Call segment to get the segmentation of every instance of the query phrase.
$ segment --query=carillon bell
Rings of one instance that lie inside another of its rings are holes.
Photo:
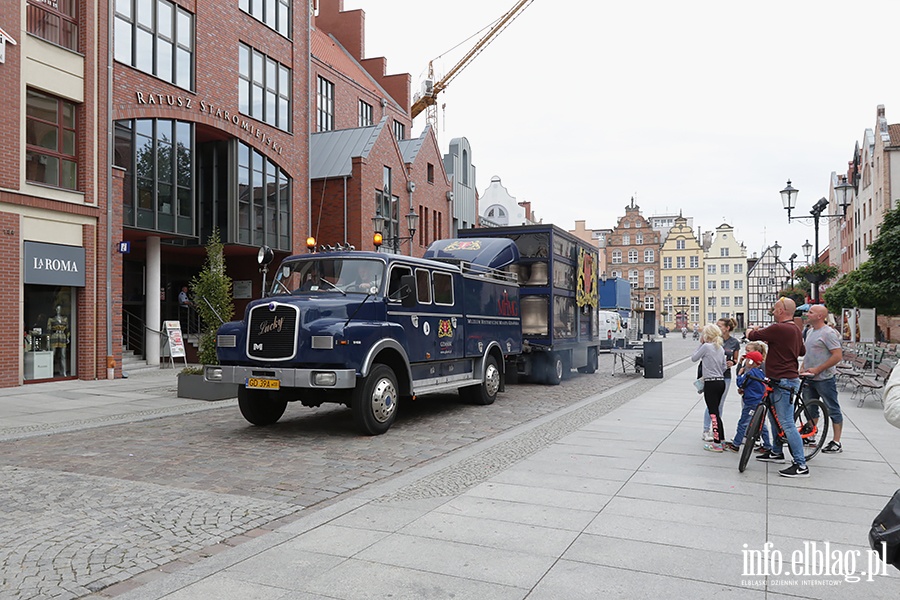
[[[526,335],[548,335],[548,298],[543,296],[523,296],[521,300],[522,333]]]
[[[536,262],[531,265],[530,277],[526,285],[533,286],[545,286],[548,282],[548,266],[546,262]]]

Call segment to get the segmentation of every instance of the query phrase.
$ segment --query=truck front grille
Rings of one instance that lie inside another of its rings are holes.
[[[266,305],[260,305],[250,309],[249,322],[247,356],[253,359],[266,360],[287,360],[293,358],[297,350],[297,329],[300,315],[298,307],[272,302]]]

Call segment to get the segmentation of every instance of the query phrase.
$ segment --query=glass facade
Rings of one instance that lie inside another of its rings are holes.
[[[290,208],[291,180],[279,166],[248,145],[238,141],[237,161],[238,187],[237,241],[243,244],[260,245],[265,244],[275,249],[291,251],[291,229]]]
[[[195,234],[194,185],[194,156],[193,125],[187,122],[161,119],[136,119],[116,122],[115,164],[127,170],[124,199],[124,225],[139,228],[190,236]]]
[[[290,69],[256,50],[244,44],[239,44],[239,108],[240,112],[285,131],[291,131],[291,73]]]

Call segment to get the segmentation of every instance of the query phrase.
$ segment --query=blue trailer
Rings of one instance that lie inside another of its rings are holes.
[[[238,384],[238,405],[245,419],[256,425],[270,425],[278,421],[292,401],[311,407],[327,403],[348,404],[361,433],[384,434],[395,420],[398,403],[428,393],[455,390],[476,404],[491,404],[504,385],[504,370],[509,358],[523,352],[518,282],[505,269],[520,260],[517,248],[510,240],[490,240],[479,245],[468,241],[445,244],[441,251],[446,260],[439,261],[348,249],[290,256],[276,269],[269,294],[249,303],[242,320],[223,324],[217,332],[217,354],[220,364],[203,366],[206,381]]]
[[[519,280],[522,324],[522,354],[509,356],[508,376],[516,375],[552,385],[557,384],[575,368],[584,373],[594,373],[598,366],[598,353],[601,343],[597,317],[598,307],[597,272],[599,264],[598,248],[552,224],[537,224],[460,230],[457,236],[464,240],[508,239],[514,241],[520,256],[519,260],[510,263],[507,270]]]

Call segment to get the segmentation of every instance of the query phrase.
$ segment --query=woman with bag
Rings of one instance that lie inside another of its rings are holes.
[[[701,344],[691,357],[692,362],[700,361],[703,379],[703,393],[706,405],[710,415],[713,439],[704,445],[705,450],[722,453],[723,449],[722,443],[725,437],[724,429],[719,410],[720,403],[725,392],[725,386],[724,373],[727,367],[720,328],[716,324],[708,323],[702,330],[700,337]]]
[[[721,332],[722,338],[722,348],[725,354],[726,360],[726,368],[724,372],[725,390],[720,401],[719,408],[720,419],[723,413],[725,401],[729,391],[732,378],[731,367],[737,363],[740,352],[741,343],[731,335],[737,325],[735,319],[729,317],[720,319],[716,323]],[[713,438],[711,431],[711,421],[709,412],[704,412],[703,441],[711,441]],[[701,377],[700,372],[697,377]]]

